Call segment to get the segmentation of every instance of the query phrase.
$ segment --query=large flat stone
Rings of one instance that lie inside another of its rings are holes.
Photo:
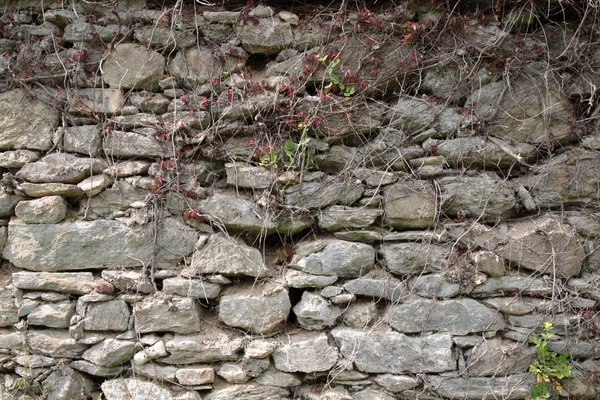
[[[436,197],[432,186],[429,182],[423,181],[403,181],[386,188],[385,193],[385,205],[384,222],[389,225],[397,228],[410,229],[415,229],[430,228],[434,226],[436,214]]]
[[[119,340],[108,338],[91,347],[82,354],[82,358],[95,364],[104,367],[114,367],[128,362],[133,356],[135,352],[135,342],[131,341]]]
[[[295,255],[290,264],[291,267],[298,269],[304,272],[318,275],[335,276],[350,278],[362,276],[373,268],[375,260],[375,250],[368,244],[333,239],[331,240],[319,240],[302,244],[297,246]]]
[[[159,332],[173,332],[185,334],[200,331],[200,320],[201,310],[198,304],[192,298],[183,298],[164,294],[160,292],[150,297],[147,297],[144,301],[135,303],[133,313],[135,317],[135,330],[140,333]]]
[[[27,335],[27,342],[33,354],[39,354],[61,358],[75,358],[80,356],[88,347],[86,344],[79,343],[69,335],[68,331],[60,330],[42,330],[44,331],[31,330]]]
[[[276,369],[286,372],[302,372],[309,373],[329,370],[338,361],[338,350],[333,346],[329,345],[327,336],[323,332],[318,334],[305,334],[301,336],[291,337],[291,341],[280,346],[275,350],[272,356]]]
[[[102,64],[102,78],[111,88],[155,90],[158,89],[158,81],[162,78],[166,61],[164,57],[158,53],[150,49],[131,43],[123,43],[116,46]]]
[[[59,110],[53,110],[51,106],[38,99],[29,97],[30,95],[24,90],[20,89],[17,89],[0,94],[0,149],[4,150],[17,149],[29,149],[46,151],[50,149],[52,145],[52,136],[59,123]]]
[[[531,394],[535,377],[531,374],[518,374],[506,377],[494,377],[490,378],[476,377],[468,378],[446,377],[430,375],[425,378],[426,382],[434,388],[437,393],[445,398],[458,398],[468,400],[482,400],[503,399],[507,400],[516,399],[522,399]]]
[[[84,309],[84,329],[91,331],[115,331],[122,332],[127,330],[129,326],[130,310],[126,302],[122,300],[113,300],[111,301],[86,303]]]
[[[167,352],[171,355],[159,359],[160,362],[166,364],[190,364],[212,362],[217,361],[230,361],[237,360],[239,356],[238,353],[242,351],[244,347],[244,341],[242,337],[225,334],[221,331],[214,329],[214,330],[193,336],[176,335],[171,339],[166,341],[165,345]]]
[[[100,174],[107,166],[106,162],[100,159],[78,157],[68,153],[53,153],[44,157],[39,161],[25,165],[17,172],[16,177],[34,183],[78,183],[92,174]]]
[[[446,258],[450,250],[447,246],[425,243],[385,243],[381,248],[380,253],[382,256],[382,262],[389,272],[397,275],[418,274],[430,272],[436,272],[442,270],[447,266],[447,262]]]
[[[125,101],[124,99],[123,92],[119,89],[80,89],[75,92],[71,106],[76,110],[83,113],[91,113],[112,114],[120,110],[123,106]]]
[[[374,332],[349,328],[339,327],[331,331],[332,335],[340,345],[340,349],[343,356],[353,361],[359,371],[370,373],[391,373],[396,374],[438,372],[453,371],[456,367],[456,360],[452,350],[452,337],[448,334],[433,334],[422,337],[411,337],[395,332]]]
[[[15,272],[12,276],[12,281],[14,286],[19,289],[53,291],[78,295],[87,294],[91,292],[94,288],[94,279],[92,273],[88,272],[64,273],[48,273],[42,272],[38,273],[32,272]]]

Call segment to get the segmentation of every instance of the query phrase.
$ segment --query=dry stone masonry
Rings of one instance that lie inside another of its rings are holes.
[[[529,368],[537,353],[529,339],[549,320],[557,333],[548,343],[552,351],[569,354],[573,375],[563,381],[563,399],[600,399],[600,78],[599,5],[589,1],[441,1],[291,2],[152,0],[2,0],[0,22],[0,399],[267,400],[526,399],[536,380]]]

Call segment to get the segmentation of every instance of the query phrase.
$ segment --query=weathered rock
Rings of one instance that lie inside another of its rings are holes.
[[[263,258],[259,250],[245,245],[241,240],[238,241],[220,233],[211,235],[203,246],[193,254],[191,265],[182,271],[183,276],[195,276],[199,274],[219,274],[237,276],[244,276],[259,277],[266,276],[268,271],[264,263]]]
[[[100,174],[107,165],[103,160],[91,158],[81,158],[68,153],[53,153],[44,157],[39,161],[25,165],[17,172],[16,177],[34,183],[77,183],[81,181],[91,174]]]
[[[388,323],[397,331],[408,333],[414,333],[428,331],[448,332],[454,335],[464,335],[475,332],[492,331],[503,329],[505,325],[502,315],[484,306],[480,303],[472,299],[446,300],[429,300],[421,299],[402,304],[390,306],[386,318]],[[445,317],[452,314],[451,320]]]
[[[66,218],[67,204],[64,198],[60,196],[48,196],[36,200],[22,201],[18,203],[15,209],[15,214],[23,223],[30,224],[55,224],[60,222]]]
[[[297,318],[298,323],[302,328],[310,330],[320,330],[334,325],[338,316],[341,314],[340,310],[332,308],[328,301],[318,294],[306,291],[302,295],[301,300],[294,306],[293,311]]]
[[[276,387],[260,385],[255,383],[250,383],[246,384],[242,384],[223,388],[218,388],[211,391],[205,398],[207,400],[226,400],[230,399],[243,400],[253,400],[259,398],[263,400],[279,400],[288,397],[289,393],[287,389]]]
[[[471,218],[480,218],[485,221],[493,221],[497,219],[506,219],[517,211],[518,202],[513,188],[505,181],[493,174],[483,174],[476,177],[444,177],[438,180],[442,195],[442,210],[450,216],[456,216],[462,219],[466,217]]]
[[[196,43],[196,35],[192,32],[185,30],[184,31],[170,27],[166,27],[154,25],[155,26],[142,26],[134,30],[134,36],[137,41],[143,44],[149,45],[160,50],[172,50],[177,47],[185,49],[194,46]]]
[[[87,303],[85,304],[84,313],[84,329],[90,331],[115,331],[119,332],[127,330],[129,326],[130,311],[126,302],[122,300],[111,300],[113,301]]]
[[[167,340],[165,344],[166,350],[170,355],[160,359],[160,363],[171,364],[186,364],[203,363],[217,361],[233,361],[238,359],[238,353],[244,348],[244,340],[240,337],[230,336],[216,329],[208,334],[203,333],[196,336],[189,336],[175,335],[172,340]]]
[[[10,330],[6,329],[0,329],[0,348],[10,350],[18,350],[22,349],[25,344],[25,335],[21,332],[16,332],[11,327]]]
[[[497,254],[505,258],[510,262],[518,265],[523,268],[542,273],[556,274],[561,277],[568,278],[578,275],[582,268],[585,252],[582,245],[573,228],[550,217],[542,217],[509,224],[506,233],[507,243],[502,245],[496,250]]]
[[[338,278],[337,276],[329,276],[308,274],[303,272],[291,269],[287,269],[285,275],[285,279],[286,283],[289,287],[296,288],[307,288],[311,287],[316,288],[321,288],[332,284],[336,282]]]
[[[105,137],[103,144],[103,150],[106,155],[113,157],[122,157],[126,158],[137,157],[151,158],[160,157],[172,158],[174,156],[172,144],[168,142],[164,143],[155,140],[153,134],[149,132],[149,134],[132,132],[120,131],[115,130]]]
[[[293,35],[291,26],[289,23],[281,21],[275,18],[267,18],[263,19],[259,19],[257,25],[250,23],[242,26],[239,33],[239,39],[241,40],[243,49],[250,53],[275,54],[292,44],[293,40]]]
[[[149,171],[150,166],[150,162],[144,161],[125,161],[113,164],[102,172],[115,178],[121,178],[144,174]]]
[[[123,366],[108,367],[100,366],[90,362],[82,360],[76,360],[78,361],[73,361],[68,365],[73,369],[84,372],[91,375],[103,377],[115,377],[122,374],[124,370]]]
[[[173,393],[169,390],[155,383],[137,378],[120,378],[106,381],[101,385],[102,392],[107,400],[120,400],[124,399],[139,400],[150,399],[171,400],[175,400]]]
[[[358,370],[369,373],[387,373],[400,374],[407,373],[442,372],[454,370],[456,365],[452,349],[452,340],[450,334],[433,334],[422,337],[410,337],[394,332],[367,331],[342,327],[338,327],[330,332],[339,344],[342,355],[347,358],[353,360]]]
[[[199,366],[194,368],[182,368],[178,370],[175,375],[179,383],[183,385],[198,385],[209,384],[214,382],[215,376],[214,369],[206,367],[200,368]]]
[[[200,331],[200,318],[201,310],[197,303],[191,298],[183,298],[167,295],[159,292],[141,302],[135,303],[133,310],[135,318],[135,327],[136,331],[141,333],[156,332],[173,332],[186,334]]]
[[[252,378],[246,374],[241,366],[237,364],[229,363],[224,363],[219,370],[217,374],[228,382],[238,384],[247,382]]]
[[[61,358],[75,358],[80,356],[88,347],[87,345],[79,343],[74,339],[72,339],[67,331],[57,330],[45,330],[41,331],[37,330],[33,330],[27,333],[27,342],[33,354],[39,354]]]
[[[50,149],[52,145],[52,136],[59,123],[59,110],[53,110],[51,106],[36,98],[31,99],[26,91],[20,89],[17,89],[0,94],[0,149],[6,150],[15,149],[28,149],[45,151]]]
[[[2,192],[0,194],[0,216],[5,217],[11,216],[15,214],[15,209],[19,202],[23,200],[23,197]]]
[[[433,103],[431,103],[424,99],[412,98],[404,96],[386,112],[386,116],[390,121],[389,126],[408,132],[413,132],[429,128],[433,128],[446,134],[451,134],[457,131],[462,127],[466,127],[470,125],[470,118],[459,114],[454,109]]]
[[[489,340],[484,340],[471,350],[469,352],[466,362],[465,371],[470,376],[507,376],[527,372],[529,366],[534,360],[536,351],[534,347],[528,347],[524,344],[498,338],[494,338]]]
[[[508,400],[513,399],[520,399],[524,398],[531,393],[534,381],[534,377],[529,374],[517,374],[507,377],[477,378],[478,377],[468,378],[446,377],[430,375],[426,377],[426,382],[432,386],[438,394],[444,397],[450,398],[458,396],[463,399],[472,400],[488,400],[500,398]]]
[[[1,288],[0,291],[0,326],[11,326],[19,321],[19,308],[16,303],[15,294],[13,290],[9,289]]]
[[[31,270],[51,271],[96,268],[113,265],[130,266],[146,265],[153,258],[154,265],[170,266],[191,253],[199,235],[196,231],[169,217],[160,224],[156,246],[153,242],[153,235],[143,230],[135,230],[118,221],[100,220],[88,222],[69,222],[58,224],[48,224],[28,225],[13,220],[9,225],[9,238],[2,255],[18,267]],[[77,246],[78,252],[73,254],[72,247]]]
[[[36,368],[42,368],[56,365],[58,361],[53,358],[39,355],[24,355],[20,356],[14,357],[14,361],[18,364],[25,367]]]
[[[382,271],[375,270],[362,277],[346,282],[343,287],[348,292],[352,294],[371,297],[378,300],[380,299],[384,299],[395,302],[406,296],[408,294],[406,286],[403,282]]]
[[[249,287],[237,287],[229,293],[222,295],[219,302],[219,319],[229,326],[244,329],[256,334],[261,334],[271,332],[279,329],[282,323],[287,320],[291,307],[288,291],[279,287],[266,287],[261,290],[256,287],[251,286]]]
[[[377,375],[374,379],[375,383],[383,387],[387,390],[394,393],[400,392],[411,389],[415,388],[418,384],[418,380],[416,378],[409,376],[397,375],[385,374]]]
[[[119,290],[124,292],[131,291],[146,293],[146,294],[155,292],[155,288],[147,274],[141,271],[140,272],[132,270],[103,270],[101,274],[103,279],[104,279]]]
[[[432,298],[451,298],[460,294],[460,285],[449,281],[443,276],[439,274],[433,274],[429,275],[422,275],[410,279],[408,283],[408,290],[413,293],[423,297]]]
[[[94,287],[94,281],[92,273],[88,272],[72,273],[50,273],[18,272],[12,273],[12,282],[15,287],[19,289],[34,290],[45,290],[80,295],[90,293]]]
[[[61,183],[43,183],[35,184],[37,183],[22,182],[19,187],[27,196],[34,197],[55,196],[53,195],[68,197],[78,197],[83,195],[83,192],[77,185]]]
[[[545,296],[552,293],[552,283],[540,278],[520,276],[502,276],[504,277],[488,278],[483,284],[475,286],[471,293],[473,295],[478,297],[499,296],[522,293],[525,294],[533,294],[541,296]]]
[[[69,328],[70,320],[75,311],[75,303],[67,301],[69,302],[57,303],[43,304],[35,309],[28,315],[27,319],[28,325],[39,325],[54,328]]]
[[[338,359],[338,352],[336,348],[328,344],[327,334],[322,333],[318,334],[304,334],[301,336],[292,337],[289,343],[280,345],[274,352],[272,356],[276,368],[281,371],[288,372],[303,372],[308,373],[325,371],[334,366]]]
[[[6,151],[0,153],[0,167],[5,168],[20,168],[25,164],[37,161],[40,157],[39,153],[34,151],[26,150],[16,150],[12,151]]]
[[[320,182],[310,182],[292,186],[286,190],[285,202],[286,204],[308,209],[322,209],[334,204],[341,205],[351,205],[361,198],[364,192],[364,187],[359,183],[347,180],[339,181],[334,178],[330,178]]]
[[[120,110],[123,106],[125,101],[124,99],[123,92],[119,89],[80,89],[75,92],[75,94],[72,105],[71,105],[76,111],[84,113],[91,113],[112,114]]]
[[[368,388],[355,392],[352,396],[352,400],[368,400],[372,399],[385,400],[395,400],[396,397],[382,390],[378,390],[374,388]]]
[[[506,272],[505,260],[494,253],[489,251],[480,251],[472,254],[471,258],[473,262],[476,266],[479,271],[488,275],[492,277],[497,277],[504,276]]]
[[[404,181],[386,188],[385,193],[385,207],[384,222],[396,228],[413,229],[429,228],[434,226],[437,200],[433,188],[430,183],[423,181]]]
[[[127,363],[133,357],[135,350],[135,343],[132,341],[125,341],[108,338],[97,344],[91,347],[82,354],[82,358],[97,365],[105,367],[112,367]]]
[[[170,278],[163,280],[163,284],[162,291],[168,294],[172,294],[184,297],[192,297],[190,298],[205,300],[217,298],[221,290],[221,286],[220,285],[197,279],[175,278]]]
[[[255,167],[250,165],[239,163],[227,163],[225,165],[227,177],[227,183],[236,187],[258,189],[265,189],[273,185],[276,177],[276,175],[273,171],[263,167]]]
[[[358,301],[354,304],[349,305],[343,314],[343,321],[345,325],[353,328],[362,329],[374,323],[378,317],[377,309],[375,303]]]
[[[62,366],[50,374],[43,382],[43,383],[48,400],[86,400],[88,396],[96,387],[95,383],[90,379],[84,375],[66,366]]]
[[[383,210],[360,208],[353,208],[341,206],[332,206],[319,213],[318,218],[318,223],[320,228],[330,231],[333,231],[345,229],[365,228],[373,224],[378,217],[383,214]]]
[[[54,141],[62,146],[63,151],[74,152],[94,157],[98,156],[102,145],[102,133],[98,125],[86,125],[82,126],[75,126],[60,128],[56,131]]]
[[[222,62],[218,58],[213,55],[212,50],[208,47],[194,47],[185,51],[183,50],[179,51],[170,63],[169,68],[171,75],[186,86],[194,86],[201,85],[207,82],[210,77],[220,77],[222,72]]]
[[[317,240],[319,241],[309,242],[296,248],[296,253],[290,264],[291,267],[299,269],[305,272],[320,275],[347,277],[357,277],[363,275],[373,268],[375,259],[375,252],[373,248],[367,244],[337,240]]]
[[[165,66],[165,58],[156,52],[132,43],[123,43],[116,46],[104,61],[102,65],[102,78],[110,87],[124,89],[140,89],[152,91],[158,89],[158,82],[162,77]]]
[[[446,258],[450,250],[446,246],[424,243],[384,243],[381,247],[382,260],[388,271],[396,275],[417,274],[431,272],[436,272],[444,269],[447,264]]]
[[[152,379],[158,380],[175,381],[175,373],[179,368],[175,366],[167,366],[156,363],[150,363],[139,365],[132,361],[132,366],[133,372],[139,375]]]
[[[161,339],[151,346],[146,348],[139,352],[134,355],[134,360],[136,365],[143,365],[151,360],[168,355],[163,341]]]
[[[85,179],[77,185],[83,192],[88,197],[94,196],[100,193],[109,186],[113,181],[108,175],[102,174],[100,175],[95,175]]]
[[[496,309],[506,314],[515,315],[524,315],[530,313],[536,309],[535,305],[531,301],[527,301],[526,298],[516,297],[497,297],[482,300],[483,303]]]
[[[89,218],[110,218],[132,207],[136,204],[145,203],[151,192],[149,189],[141,188],[136,185],[134,180],[140,177],[135,177],[116,181],[112,186],[96,196],[90,198],[86,197],[81,200],[80,205],[80,211]],[[149,179],[151,183],[153,179]]]
[[[261,375],[255,379],[255,382],[261,385],[281,387],[292,387],[301,385],[302,382],[300,378],[293,374],[274,370],[267,370]]]
[[[127,33],[127,27],[119,25],[110,25],[104,26],[91,24],[80,19],[78,19],[65,27],[63,37],[65,41],[74,43],[81,42],[90,42],[98,40],[105,42],[110,42],[118,35]]]

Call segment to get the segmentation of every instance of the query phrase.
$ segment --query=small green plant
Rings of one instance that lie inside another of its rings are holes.
[[[301,136],[299,142],[296,143],[290,139],[285,141],[283,146],[286,156],[285,166],[289,169],[297,169],[299,165],[304,166],[311,160],[308,151],[308,145],[312,139],[308,135],[309,124],[301,123],[297,126],[301,129]]]
[[[270,167],[277,167],[280,157],[276,150],[270,146],[262,146],[260,150],[261,150],[261,154],[259,160],[260,165]]]
[[[561,394],[562,390],[561,380],[571,375],[571,366],[569,363],[569,354],[564,354],[558,355],[557,353],[550,351],[547,343],[549,339],[554,336],[554,328],[551,322],[545,322],[542,332],[539,337],[533,337],[530,339],[535,345],[537,349],[537,359],[529,368],[530,372],[536,374],[538,383],[534,386],[531,396],[528,396],[527,400],[543,400],[551,398],[550,385]]]
[[[331,82],[324,88],[330,92],[333,90],[334,86],[338,88],[342,94],[346,97],[350,97],[354,94],[356,90],[354,86],[346,85],[342,83],[338,75],[333,72],[334,68],[338,65],[340,61],[339,59],[334,59],[336,60],[331,61],[325,71],[329,76]],[[328,56],[324,56],[318,59],[321,61],[326,61],[327,57]]]

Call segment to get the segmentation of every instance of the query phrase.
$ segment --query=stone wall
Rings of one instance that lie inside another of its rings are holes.
[[[600,394],[600,221],[599,217],[600,139],[596,87],[600,87],[597,13],[595,9],[538,9],[507,5],[484,14],[458,14],[445,2],[403,1],[378,4],[376,8],[271,5],[219,8],[202,1],[152,2],[39,1],[4,2],[0,34],[0,167],[2,174],[0,201],[2,260],[0,296],[0,398],[5,399],[105,399],[329,399],[524,399],[531,391],[536,378],[528,370],[536,355],[529,338],[548,320],[556,327],[550,350],[569,354],[573,372],[563,383],[565,396],[593,399]]]

